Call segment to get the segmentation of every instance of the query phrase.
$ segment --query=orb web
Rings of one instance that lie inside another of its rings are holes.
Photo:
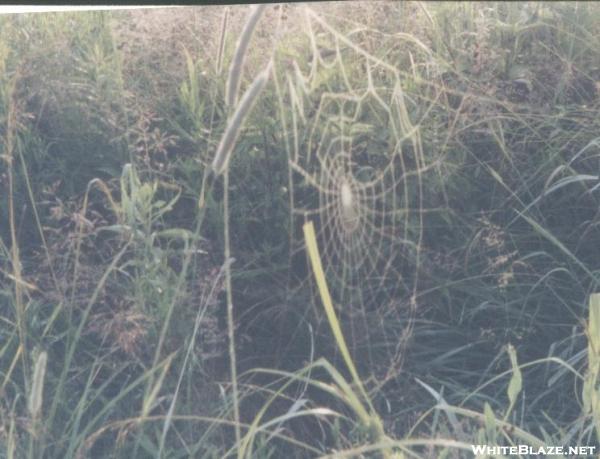
[[[340,316],[349,319],[351,338],[355,348],[368,349],[367,353],[384,352],[392,368],[401,360],[402,346],[410,332],[415,313],[422,232],[422,213],[423,176],[432,169],[433,160],[427,160],[421,144],[418,122],[412,121],[415,115],[408,106],[400,72],[392,65],[380,59],[331,26],[323,18],[306,8],[306,28],[313,56],[307,69],[301,69],[295,61],[285,77],[286,102],[281,111],[286,122],[285,133],[290,165],[290,204],[294,218],[314,221],[316,228],[319,247],[330,290]],[[303,242],[296,232],[292,241],[298,253],[304,250]],[[327,58],[321,48],[328,46]],[[313,282],[310,272],[306,281]]]

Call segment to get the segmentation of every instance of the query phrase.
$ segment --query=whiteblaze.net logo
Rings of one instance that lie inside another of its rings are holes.
[[[476,457],[481,458],[503,455],[519,455],[540,456],[542,457],[560,455],[567,457],[580,457],[591,456],[595,454],[597,446],[547,446],[533,447],[529,445],[496,446],[482,445],[471,445],[472,450]]]

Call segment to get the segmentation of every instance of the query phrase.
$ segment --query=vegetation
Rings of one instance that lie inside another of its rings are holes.
[[[0,23],[0,456],[10,458],[158,457],[271,458],[281,457],[450,458],[474,457],[470,445],[595,446],[600,438],[600,287],[600,185],[600,5],[593,3],[494,3],[342,2],[324,4],[182,8],[163,10],[2,15]]]

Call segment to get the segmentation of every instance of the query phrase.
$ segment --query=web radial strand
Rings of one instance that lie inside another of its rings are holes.
[[[401,327],[389,323],[390,318],[409,321],[414,313],[414,295],[417,289],[422,228],[422,176],[433,167],[425,159],[415,122],[422,116],[415,113],[414,106],[425,101],[413,101],[405,95],[400,74],[392,64],[383,61],[350,42],[350,38],[310,15],[311,30],[308,35],[316,49],[322,46],[337,50],[326,62],[317,57],[307,69],[294,68],[287,76],[297,114],[288,144],[295,145],[290,160],[294,197],[292,213],[313,220],[316,226],[319,246],[330,290],[340,314],[352,318],[352,330],[359,341],[377,335],[389,341],[388,352],[392,353],[402,338]],[[376,310],[382,314],[368,314]]]
[[[392,164],[385,164],[382,171],[375,171],[370,164],[361,164],[365,159],[354,160],[356,150],[352,144],[352,139],[345,144],[338,136],[326,144],[320,143],[317,153],[320,168],[318,178],[319,205],[318,210],[323,255],[328,271],[333,278],[333,289],[339,293],[339,298],[344,298],[348,307],[374,307],[372,295],[382,299],[386,294],[395,295],[390,289],[393,284],[400,285],[395,260],[399,254],[396,242],[398,213],[394,209],[397,200],[394,194],[397,187],[392,183],[395,176]]]

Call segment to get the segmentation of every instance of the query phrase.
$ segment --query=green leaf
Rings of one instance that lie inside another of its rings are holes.
[[[496,420],[495,415],[490,405],[486,402],[484,406],[484,418],[486,435],[488,444],[495,444],[496,440]]]
[[[507,419],[515,404],[518,396],[522,389],[522,375],[518,364],[516,352],[514,347],[510,343],[507,348],[510,357],[513,373],[507,391],[509,399],[510,404],[505,416],[505,420]]]

